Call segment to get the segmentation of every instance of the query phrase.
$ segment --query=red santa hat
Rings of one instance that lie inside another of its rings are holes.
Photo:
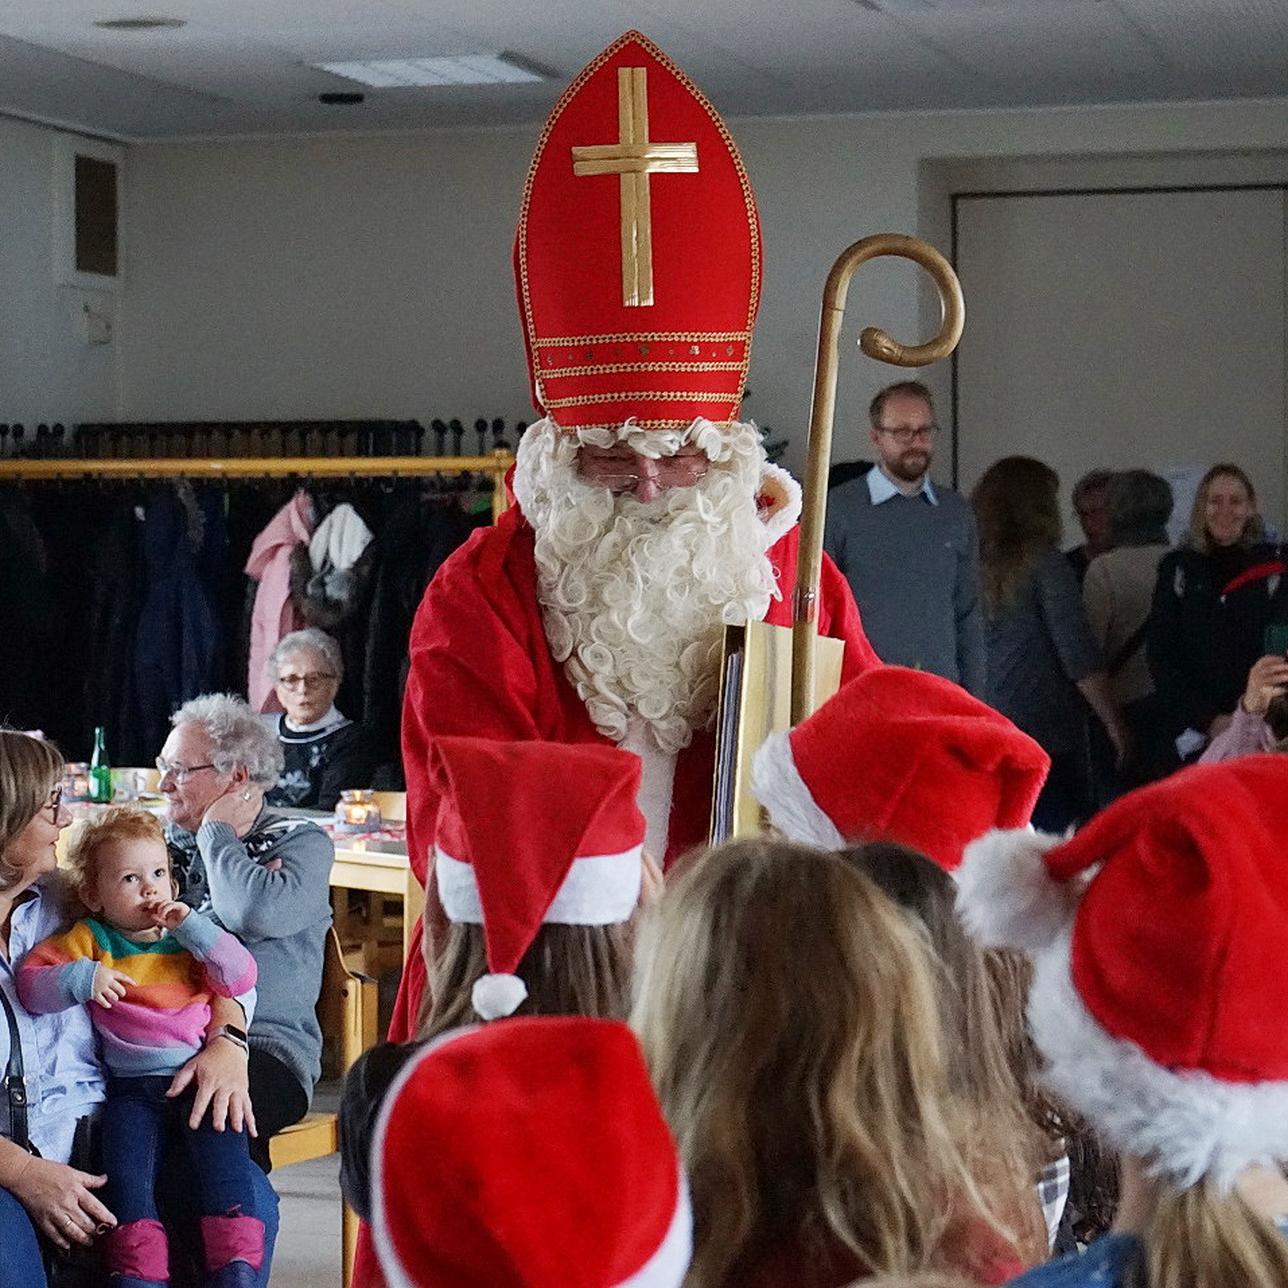
[[[679,1288],[690,1261],[692,1219],[679,1156],[657,1102],[638,1043],[627,1027],[613,1020],[527,1017],[446,1034],[412,1060],[393,1085],[379,1116],[373,1150],[375,1240],[389,1288],[475,1284],[495,1288]]]
[[[1051,763],[1046,753],[1008,719],[947,679],[906,668],[890,666],[872,669],[849,682],[795,729],[770,735],[753,761],[752,788],[776,827],[791,839],[835,850],[856,841],[891,840],[919,849],[950,872],[959,865],[965,843],[996,827],[1011,828],[1026,825]]]
[[[430,772],[441,799],[435,834],[435,867],[440,900],[450,921],[484,925],[489,973],[474,984],[473,1007],[484,1020],[512,1014],[527,996],[526,986],[514,973],[542,924],[607,925],[629,921],[641,890],[645,821],[636,803],[642,771],[639,757],[612,747],[541,742],[500,742],[476,738],[443,736],[432,744]]]
[[[720,424],[736,419],[745,383],[762,274],[759,219],[750,183],[729,131],[709,101],[653,42],[630,30],[583,69],[555,105],[538,142],[524,190],[514,250],[515,275],[535,406],[565,428],[632,425],[647,430],[685,430],[698,418]]]
[[[971,844],[958,875],[958,906],[968,926],[985,943],[1022,948],[1035,959],[1028,1019],[1053,1087],[1121,1149],[1151,1160],[1155,1169],[1186,1187],[1209,1175],[1225,1186],[1248,1164],[1288,1161],[1288,974],[1282,965],[1288,937],[1288,756],[1267,755],[1196,767],[1122,797],[1069,840],[1023,832],[996,832]]]

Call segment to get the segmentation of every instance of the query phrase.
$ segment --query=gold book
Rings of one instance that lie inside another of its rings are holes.
[[[754,836],[763,831],[762,808],[749,789],[753,756],[771,732],[790,728],[792,653],[792,629],[763,623],[726,627],[716,726],[716,758],[710,838],[712,845],[731,838]],[[816,707],[839,689],[844,649],[843,640],[820,636],[816,641]]]

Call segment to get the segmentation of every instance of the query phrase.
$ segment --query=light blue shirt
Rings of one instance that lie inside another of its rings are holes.
[[[17,997],[14,968],[38,942],[65,929],[72,919],[60,901],[39,883],[13,909],[10,925],[8,957],[0,950],[0,986],[14,1011],[21,1043],[28,1100],[28,1130],[32,1142],[46,1159],[62,1162],[69,1160],[77,1121],[105,1098],[104,1080],[98,1061],[92,1024],[86,1006],[75,1006],[53,1014],[34,1016],[25,1011]],[[0,1074],[7,1067],[10,1051],[10,1029],[0,1010]],[[0,1094],[0,1135],[11,1136],[8,1099]]]
[[[865,475],[871,500],[874,507],[899,495],[923,496],[931,505],[938,505],[938,499],[933,486],[928,476],[923,476],[921,484],[917,491],[910,494],[903,493],[878,465],[874,465]]]

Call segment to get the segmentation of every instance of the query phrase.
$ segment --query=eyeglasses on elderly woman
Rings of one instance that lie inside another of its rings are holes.
[[[310,672],[305,674],[290,673],[277,677],[276,684],[289,690],[296,690],[302,688],[313,690],[337,679],[335,672]]]

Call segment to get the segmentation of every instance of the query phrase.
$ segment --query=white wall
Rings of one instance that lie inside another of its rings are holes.
[[[55,141],[61,136],[55,130],[0,117],[0,422],[22,422],[31,434],[37,422],[110,420],[116,416],[117,343],[90,345],[84,332],[84,306],[114,319],[120,297],[58,285],[55,279],[53,242]]]
[[[123,328],[122,411],[127,418],[322,416],[531,416],[509,264],[514,218],[536,128],[394,137],[142,145],[132,150],[130,181],[131,262],[127,325]],[[1269,102],[1017,112],[990,112],[733,122],[761,208],[766,248],[765,290],[750,376],[749,414],[793,438],[789,462],[799,463],[809,405],[819,293],[830,262],[851,240],[875,231],[923,231],[947,249],[947,192],[976,166],[1074,156],[1090,169],[1150,153],[1153,167],[1227,166],[1225,156],[1288,148],[1288,99]],[[856,426],[871,393],[894,376],[851,347],[862,325],[881,324],[901,338],[921,338],[930,305],[911,265],[867,267],[851,289],[837,425]],[[838,439],[837,456],[856,455],[861,448],[853,434]],[[929,377],[946,394],[946,363]]]

